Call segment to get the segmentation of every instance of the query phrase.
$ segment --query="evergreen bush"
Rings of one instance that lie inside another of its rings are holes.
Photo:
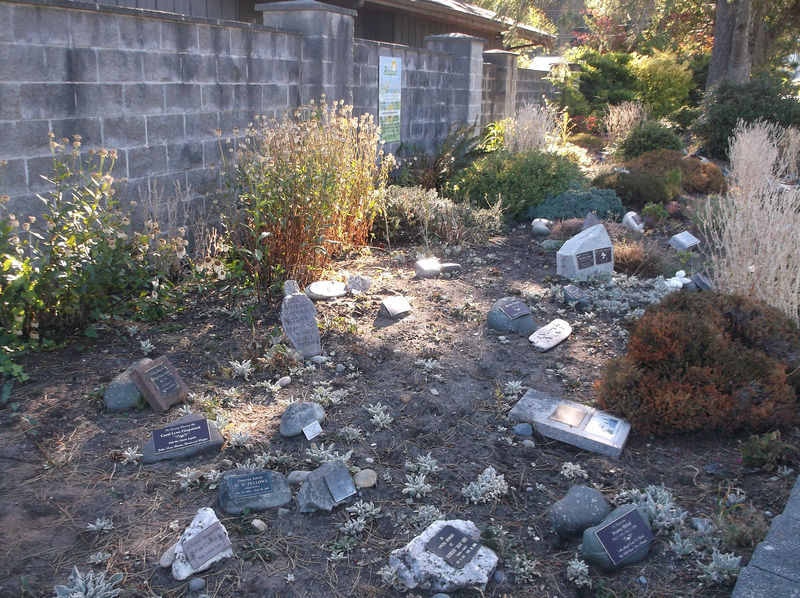
[[[592,181],[592,186],[604,189],[613,189],[626,208],[639,211],[648,203],[663,204],[673,199],[676,195],[674,188],[670,188],[665,180],[657,174],[642,170],[632,170],[628,171],[617,171],[600,175]]]
[[[682,150],[684,146],[682,142],[670,128],[658,122],[649,121],[632,128],[619,142],[617,148],[617,155],[624,160],[630,160],[650,151],[662,149]]]
[[[614,190],[593,188],[585,191],[578,184],[572,184],[569,189],[557,195],[548,195],[546,199],[531,210],[530,215],[534,218],[545,218],[549,220],[561,220],[585,217],[588,212],[592,212],[601,218],[609,220],[619,220],[624,212],[623,206]]]

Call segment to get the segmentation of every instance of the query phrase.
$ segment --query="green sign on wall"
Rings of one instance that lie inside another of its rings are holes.
[[[387,142],[400,142],[401,96],[401,59],[381,56],[379,66],[379,96],[378,117],[382,139]]]

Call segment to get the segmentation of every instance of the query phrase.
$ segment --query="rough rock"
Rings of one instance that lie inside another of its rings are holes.
[[[342,461],[338,460],[324,463],[316,470],[309,474],[298,492],[296,499],[301,513],[309,513],[319,511],[331,511],[337,506],[349,501],[350,497],[339,502],[335,501],[325,480],[325,476],[338,470],[344,470],[349,475],[347,465]]]
[[[623,516],[630,511],[636,509],[646,524],[650,524],[648,516],[640,509],[634,505],[628,504],[617,508],[604,518],[599,525],[590,527],[583,532],[581,553],[583,560],[598,567],[602,572],[611,573],[624,567],[644,560],[649,553],[650,543],[634,552],[620,563],[615,565],[595,534],[603,526]]]
[[[528,313],[513,319],[508,316],[501,308],[513,302],[519,301],[519,299],[514,297],[504,297],[495,302],[490,309],[487,315],[487,324],[491,329],[501,333],[508,334],[513,333],[523,335],[529,335],[540,326],[532,314]]]
[[[421,259],[415,263],[415,278],[435,278],[441,275],[441,265],[437,259],[433,258]]]
[[[408,591],[415,588],[435,592],[450,592],[465,588],[478,587],[483,590],[498,564],[498,556],[490,549],[481,545],[475,555],[462,569],[458,569],[449,564],[441,557],[426,549],[426,545],[445,525],[450,525],[476,541],[480,541],[480,532],[474,522],[463,520],[435,521],[420,535],[403,547],[395,550],[390,555],[389,564],[397,569],[399,580]]]
[[[289,473],[287,478],[287,482],[291,485],[297,485],[303,483],[307,478],[310,473],[309,471],[297,470]]]
[[[555,503],[551,508],[549,514],[550,523],[558,535],[565,537],[579,534],[588,528],[600,524],[612,509],[599,490],[585,486],[578,485],[570,488],[565,497]]]
[[[549,236],[551,232],[548,227],[541,223],[533,221],[531,229],[532,234],[536,237],[545,237]]]
[[[461,273],[463,269],[461,264],[447,262],[449,263],[442,263],[440,269],[442,274],[456,275]]]
[[[170,568],[175,560],[175,556],[177,547],[177,542],[169,547],[161,557],[159,561],[159,565],[163,568]]]
[[[293,437],[301,434],[304,427],[315,421],[322,423],[325,419],[325,412],[322,406],[313,402],[299,402],[288,405],[281,418],[280,429],[280,433],[284,438]]]
[[[228,514],[239,515],[247,509],[253,511],[258,511],[282,506],[292,501],[292,493],[285,477],[277,472],[254,468],[238,468],[224,473],[220,479],[218,487],[218,496],[221,508]],[[271,491],[266,493],[251,494],[241,495],[241,491],[237,492],[237,481],[244,477],[255,475],[263,476],[268,472],[271,484]]]
[[[185,543],[219,521],[213,509],[207,507],[199,509],[192,522],[183,533],[175,547],[175,558],[172,564],[172,576],[179,581],[184,580],[199,572],[206,570],[214,563],[234,555],[233,550],[231,546],[211,557],[196,569],[192,567],[184,549]],[[228,539],[228,534],[224,527],[220,525],[221,533]]]
[[[372,487],[376,484],[377,480],[377,473],[370,469],[364,469],[355,474],[353,478],[356,488],[368,488]]]
[[[142,395],[135,385],[131,378],[130,373],[135,369],[152,361],[149,357],[137,361],[131,365],[109,383],[104,392],[103,399],[106,410],[110,412],[119,412],[128,410],[134,408],[141,403],[143,399]]]
[[[513,432],[518,435],[523,436],[529,437],[533,435],[533,430],[531,424],[527,423],[520,423],[513,426]]]
[[[201,578],[193,578],[189,583],[189,590],[195,592],[201,591],[206,588],[206,583],[205,579]]]

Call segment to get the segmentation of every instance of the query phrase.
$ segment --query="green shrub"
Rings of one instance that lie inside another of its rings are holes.
[[[608,363],[597,386],[599,404],[627,418],[640,434],[676,434],[697,432],[750,430],[792,425],[797,421],[796,405],[800,382],[800,333],[794,322],[779,311],[761,302],[738,296],[707,292],[697,293],[680,293],[671,294],[659,305],[650,307],[636,323],[630,336],[626,354]]]
[[[648,121],[631,129],[625,137],[620,140],[617,149],[617,155],[625,160],[630,160],[647,152],[660,149],[683,150],[683,143],[672,130],[658,122]]]
[[[524,217],[530,208],[537,205],[549,194],[557,194],[563,192],[574,182],[584,183],[585,178],[577,164],[558,155],[534,151],[511,154],[505,151],[496,151],[481,157],[468,167],[455,174],[448,186],[448,193],[451,197],[468,198],[479,206],[486,207],[493,206],[501,197],[506,214],[511,218],[518,219]]]
[[[385,184],[392,161],[384,159],[379,162],[379,132],[371,116],[352,117],[352,106],[334,104],[329,108],[323,101],[322,105],[302,107],[278,124],[257,118],[255,125],[246,130],[242,146],[235,148],[233,162],[227,165],[231,209],[224,216],[231,249],[231,259],[239,263],[259,294],[270,287],[274,281],[291,278],[303,283],[309,281],[329,262],[333,255],[349,246],[363,244],[368,240],[382,188]]]
[[[796,461],[800,452],[798,448],[782,441],[780,431],[776,431],[759,435],[753,435],[746,441],[741,443],[739,448],[743,464],[747,467],[761,468],[767,471],[773,471],[780,462],[790,464]]]
[[[719,81],[705,97],[701,116],[695,123],[692,130],[702,144],[703,150],[711,157],[722,159],[727,157],[728,143],[739,119],[749,123],[761,120],[786,127],[800,125],[800,100],[778,82],[763,78],[757,78],[744,85],[736,85],[726,80]]]
[[[692,72],[687,68],[679,63],[675,56],[667,52],[660,52],[656,50],[652,56],[640,55],[635,56],[631,63],[631,70],[636,78],[640,98],[649,109],[652,119],[659,119],[678,109],[692,87]]]
[[[670,189],[665,180],[656,174],[639,170],[631,170],[629,171],[617,171],[598,176],[591,182],[594,187],[614,190],[626,208],[639,211],[649,203],[662,204],[672,200],[675,196],[674,189]]]
[[[624,53],[602,53],[586,48],[579,48],[568,53],[567,60],[577,63],[580,67],[580,72],[564,78],[561,86],[563,90],[559,97],[560,108],[567,110],[571,116],[599,116],[605,112],[608,104],[616,105],[626,101],[633,101],[636,97],[637,84],[636,78],[630,69],[631,55]],[[577,84],[573,81],[577,76]]]
[[[661,204],[648,203],[641,211],[642,217],[651,221],[659,225],[665,223],[670,218],[670,214],[666,208]]]
[[[588,212],[592,212],[601,218],[609,220],[618,220],[624,214],[624,209],[616,193],[611,189],[592,189],[585,191],[581,189],[580,185],[572,184],[568,190],[557,195],[548,195],[546,199],[538,205],[532,208],[530,215],[534,218],[545,218],[551,220],[560,220],[585,217]]]

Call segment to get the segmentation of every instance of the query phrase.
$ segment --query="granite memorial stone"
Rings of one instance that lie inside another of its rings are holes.
[[[189,414],[179,418],[167,426],[153,431],[150,437],[141,449],[141,463],[146,464],[154,463],[163,460],[183,459],[208,452],[220,450],[224,443],[224,439],[216,428],[208,422],[202,414]]]
[[[531,313],[529,308],[521,299],[514,297],[505,297],[496,301],[490,309],[487,315],[487,324],[491,329],[504,334],[512,333],[521,334],[529,334],[538,328],[539,324]]]
[[[173,577],[179,581],[187,579],[196,573],[206,570],[214,563],[234,555],[228,534],[217,518],[212,508],[205,507],[199,510],[192,522],[183,533],[177,543],[169,549],[160,562],[161,566],[167,567],[171,565]]]
[[[638,213],[634,211],[628,211],[623,218],[622,224],[629,230],[636,232],[641,232],[645,229],[644,221]]]
[[[280,435],[287,438],[301,435],[305,427],[314,422],[323,422],[325,418],[325,411],[323,407],[317,403],[313,402],[296,402],[288,405],[285,410],[281,418],[280,427]]]
[[[556,346],[568,338],[572,331],[571,327],[566,321],[559,319],[555,319],[544,327],[540,328],[530,335],[529,340],[539,352],[544,352]]]
[[[415,278],[435,278],[441,275],[441,265],[436,258],[428,258],[426,259],[418,260],[415,264]]]
[[[581,554],[584,560],[596,566],[605,573],[611,573],[625,566],[642,561],[647,557],[651,543],[654,539],[647,515],[635,505],[629,504],[618,508],[605,517],[599,525],[588,528],[583,532]]]
[[[315,356],[321,353],[320,335],[317,320],[317,314],[311,299],[302,294],[293,294],[284,297],[282,305],[281,318],[284,331],[298,351],[306,358]]]
[[[598,224],[583,231],[566,242],[557,252],[557,274],[569,279],[586,280],[599,273],[613,274],[614,268],[614,263],[612,242],[603,224]]]
[[[257,511],[279,507],[291,502],[293,497],[286,478],[281,473],[257,468],[238,468],[222,474],[218,487],[218,496],[221,508],[228,514],[239,515],[247,509]]]
[[[128,410],[137,407],[143,398],[141,393],[136,386],[131,377],[131,372],[136,369],[151,362],[151,358],[143,358],[130,365],[125,371],[118,375],[109,383],[104,392],[103,399],[106,410],[110,412],[119,412]]]
[[[668,244],[678,251],[687,251],[699,245],[700,241],[688,231],[684,231],[671,237]]]
[[[184,400],[188,395],[188,389],[165,355],[157,359],[141,365],[130,372],[130,376],[137,388],[141,393],[156,413],[164,413],[175,403]]]
[[[344,493],[345,484],[341,482],[345,476],[350,477],[348,467],[342,460],[324,462],[319,468],[309,473],[303,482],[296,498],[300,513],[310,513],[318,511],[331,511],[337,506],[347,501],[350,495],[346,496],[340,500],[335,499],[328,482],[329,474],[335,486],[338,482],[342,485],[337,487],[337,495],[341,497]],[[350,485],[354,484],[350,479]],[[341,487],[342,492],[338,492]]]
[[[307,286],[304,293],[311,299],[316,301],[321,300],[326,300],[336,298],[343,296],[348,292],[344,283],[336,281],[317,281]]]

